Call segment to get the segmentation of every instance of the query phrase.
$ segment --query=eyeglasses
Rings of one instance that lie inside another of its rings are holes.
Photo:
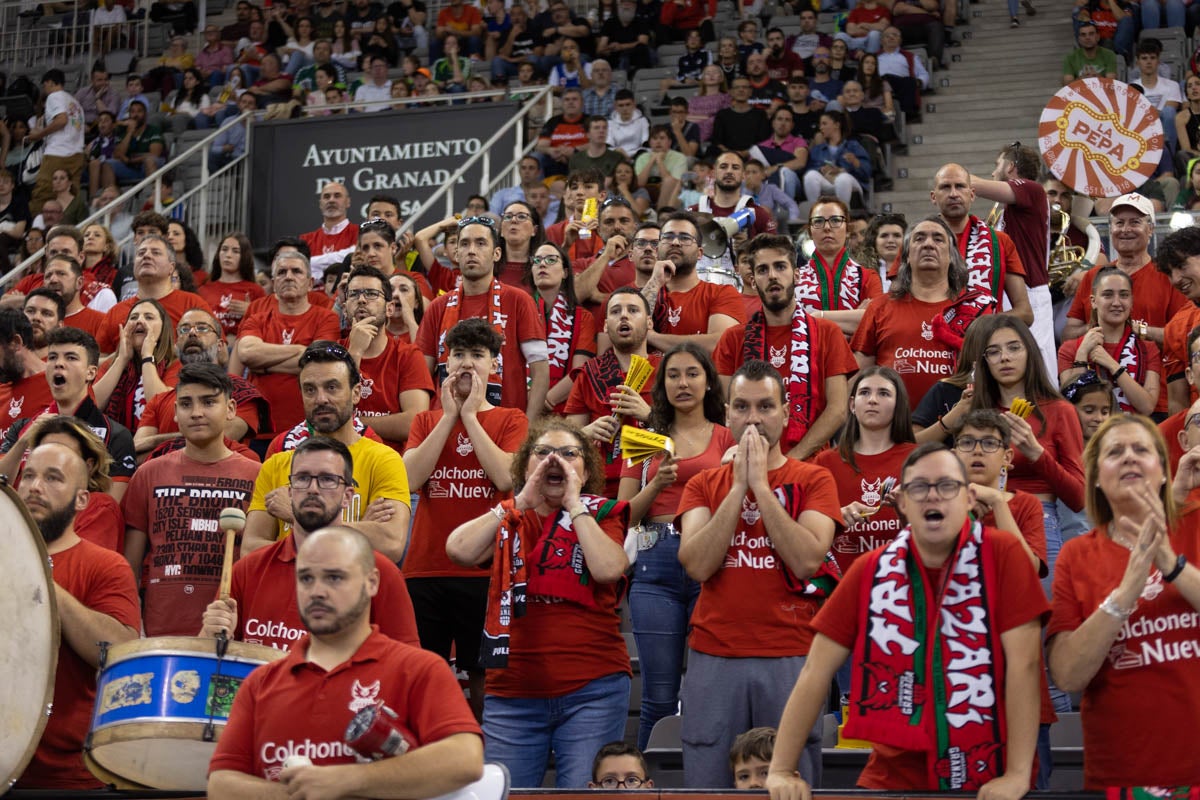
[[[601,211],[611,206],[616,205],[631,209],[632,208],[629,202],[622,196],[614,196],[608,198],[601,203],[600,208]]]
[[[505,212],[501,218],[503,222],[510,222],[514,221],[521,222],[527,222],[532,220],[531,214],[524,212]],[[462,227],[462,221],[458,224]]]
[[[1000,449],[1003,443],[1001,439],[994,437],[984,437],[978,438],[967,436],[961,436],[955,442],[955,447],[959,452],[966,453],[970,453],[974,451],[977,446],[981,447],[984,453],[995,453]]]
[[[305,490],[309,488],[314,480],[320,490],[329,491],[335,490],[341,485],[347,483],[343,476],[332,474],[323,474],[313,475],[306,473],[297,473],[289,476],[289,486],[294,489]]]
[[[457,226],[460,230],[468,225],[477,224],[483,225],[491,229],[495,228],[495,221],[491,216],[475,215],[464,217],[458,221]]]
[[[967,484],[961,481],[950,479],[944,479],[934,483],[923,481],[916,481],[902,485],[901,489],[916,501],[923,501],[929,497],[931,490],[936,489],[937,495],[942,499],[953,499]]]
[[[562,263],[562,259],[559,255],[553,254],[542,256],[533,256],[531,262],[533,266],[538,266],[542,265],[553,266],[558,265]]]
[[[845,225],[847,218],[841,215],[836,215],[828,217],[815,217],[810,219],[809,224],[809,228],[824,228],[839,229]]]
[[[196,324],[182,324],[177,327],[177,332],[179,336],[186,336],[192,333],[202,336],[218,332],[215,328],[205,323],[198,323]]]
[[[990,362],[997,362],[1005,355],[1011,357],[1015,357],[1025,352],[1025,348],[1024,344],[1018,341],[1014,341],[1008,343],[1002,347],[998,346],[991,346],[986,348],[983,352],[984,357]]]
[[[1200,423],[1200,413],[1193,413],[1186,418],[1185,424],[1183,429],[1186,431],[1192,426]]]
[[[346,294],[348,299],[355,300],[374,300],[384,298],[386,294],[382,291],[377,289],[356,289],[352,290],[348,290]]]
[[[657,248],[660,240],[656,239],[637,238],[633,240],[633,246],[640,249],[649,248]]]
[[[324,362],[329,360],[321,357],[321,355],[330,356],[337,360],[347,363],[351,368],[352,383],[357,383],[357,368],[348,350],[341,345],[331,341],[315,342],[309,345],[299,358],[298,365],[301,369],[314,361]]]
[[[544,459],[552,455],[557,455],[566,460],[574,460],[582,457],[583,452],[581,447],[577,446],[552,447],[547,445],[537,445],[532,448],[532,454],[539,459]]]
[[[684,245],[690,245],[698,243],[698,238],[690,234],[669,232],[660,234],[660,242],[664,242],[669,244],[677,242]]]
[[[359,230],[360,234],[365,231],[378,231],[392,233],[391,225],[385,220],[379,217],[375,217],[359,226]]]
[[[622,779],[612,776],[606,776],[599,781],[599,785],[605,789],[614,789],[621,788],[636,789],[641,787],[645,782],[645,780],[635,775],[629,775]]]

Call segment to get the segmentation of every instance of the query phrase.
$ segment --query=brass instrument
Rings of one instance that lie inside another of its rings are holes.
[[[999,230],[1005,207],[1005,205],[999,202],[995,202],[991,209],[986,220],[987,226],[993,230]]]
[[[1084,247],[1071,245],[1068,233],[1071,225],[1071,216],[1057,204],[1052,204],[1051,214],[1056,215],[1059,227],[1057,239],[1049,255],[1048,271],[1051,291],[1059,295],[1063,295],[1064,285],[1068,277],[1077,270],[1087,266],[1086,251]]]

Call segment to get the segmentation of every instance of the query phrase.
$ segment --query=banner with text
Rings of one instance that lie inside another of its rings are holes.
[[[402,215],[407,218],[469,158],[479,152],[491,135],[514,115],[519,107],[513,103],[490,103],[272,121],[253,125],[250,200],[250,238],[263,248],[279,238],[314,230],[322,223],[317,198],[327,181],[345,183],[351,198],[350,220],[361,223],[370,197],[381,192],[400,199]],[[517,132],[514,127],[493,148],[489,176],[493,178],[511,166]],[[460,212],[470,194],[480,193],[481,162],[472,166],[452,190],[455,209]],[[417,222],[417,229],[441,219],[445,202],[441,200]]]

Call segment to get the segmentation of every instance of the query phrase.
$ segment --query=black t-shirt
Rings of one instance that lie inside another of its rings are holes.
[[[770,123],[763,109],[752,107],[744,112],[739,112],[731,107],[718,112],[715,118],[712,140],[713,144],[720,144],[731,150],[744,151],[771,135]]]
[[[926,428],[937,424],[938,418],[947,413],[960,400],[964,390],[943,380],[939,380],[930,388],[922,398],[917,408],[912,412],[912,420],[915,425]]]
[[[603,23],[599,36],[607,38],[610,43],[623,44],[635,43],[640,35],[648,35],[648,31],[637,23],[636,19],[628,26],[622,25],[618,17],[611,17]]]
[[[10,202],[4,208],[0,209],[0,222],[20,222],[24,221],[28,224],[32,218],[26,201],[21,195],[14,191]]]
[[[773,80],[769,80],[766,84],[760,87],[752,87],[751,95],[748,101],[751,105],[764,111],[768,111],[773,102],[777,100],[784,100],[786,96],[784,88],[780,82]]]
[[[512,34],[513,40],[510,57],[519,58],[533,54],[536,48],[545,45],[539,30],[530,23],[526,25],[525,30]]]
[[[110,478],[130,478],[136,470],[137,462],[132,434],[127,428],[101,412],[90,397],[85,397],[74,416],[88,426],[104,443],[112,459],[109,471]],[[17,419],[13,423],[0,443],[0,453],[8,453],[35,417]]]
[[[800,136],[804,138],[807,142],[811,143],[818,131],[821,112],[814,110],[810,110],[806,112],[797,112],[793,109],[794,124],[793,127],[793,135]]]
[[[894,130],[879,108],[860,108],[856,110],[848,112],[851,122],[851,128],[854,134],[867,134],[874,137],[881,143],[890,141],[895,137]]]

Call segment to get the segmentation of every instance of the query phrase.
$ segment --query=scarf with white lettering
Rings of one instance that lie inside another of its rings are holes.
[[[143,383],[142,366],[135,362],[141,358],[138,352],[121,372],[104,412],[118,422],[133,431],[137,428],[146,405],[145,389]],[[155,363],[155,369],[160,379],[164,379],[170,365],[171,361],[160,361]]]
[[[891,543],[864,556],[868,561],[860,587],[858,636],[853,649],[851,693],[845,736],[926,754],[930,784],[943,791],[974,791],[1004,772],[1006,730],[1003,691],[1003,653],[995,613],[995,592],[999,588],[990,529],[968,519],[960,532],[955,550],[943,567],[940,587],[933,584],[913,544],[911,527],[905,527]]]
[[[448,294],[448,300],[443,312],[437,347],[437,381],[438,385],[447,378],[448,351],[445,345],[446,334],[459,322],[464,298],[461,279],[454,290]],[[490,313],[485,317],[501,337],[505,337],[505,317],[501,309],[502,283],[494,277],[489,291],[490,299]],[[497,360],[497,372],[488,378],[486,397],[489,403],[497,406],[501,405],[503,370],[503,353]]]
[[[546,320],[549,363],[549,386],[553,387],[570,372],[572,354],[577,317],[576,309],[568,309],[566,296],[559,292],[548,314],[545,299],[539,296],[537,300],[538,310]]]
[[[814,252],[811,260],[800,267],[796,293],[797,299],[808,308],[830,310],[856,310],[865,298],[865,289],[863,268],[849,257],[848,249],[842,248],[835,260],[835,266],[831,268],[818,252]]]
[[[796,301],[791,328],[790,356],[781,374],[785,375],[789,410],[789,420],[781,442],[782,449],[785,453],[801,441],[813,422],[813,411],[816,400],[823,386],[823,377],[819,373],[819,361],[814,355],[819,345],[818,328],[814,320],[807,312],[802,303]],[[765,312],[760,311],[752,316],[746,328],[742,352],[742,361],[757,359],[768,361]]]
[[[480,666],[487,668],[505,668],[508,663],[511,624],[514,619],[525,616],[528,602],[569,603],[596,610],[595,587],[568,510],[564,507],[540,522],[535,511],[518,512],[512,499],[500,504],[507,513],[497,530],[488,599],[480,651]],[[629,508],[628,503],[582,493],[579,499],[598,523],[612,514],[620,518],[622,530],[629,526]]]
[[[968,271],[968,287],[975,290],[989,292],[998,300],[1002,297],[1003,285],[1003,265],[997,235],[984,221],[973,215],[968,217],[968,225],[958,239],[958,248],[966,263]],[[993,306],[989,314],[999,310],[999,305]]]
[[[944,309],[942,313],[934,317],[932,326],[934,335],[938,341],[957,352],[961,350],[967,327],[978,317],[991,312],[998,304],[998,299],[988,292],[968,288]]]
[[[281,444],[281,451],[290,451],[296,449],[301,443],[314,435],[315,431],[307,421],[302,421],[287,432]],[[367,435],[367,427],[356,414],[351,422],[356,433],[361,436]]]
[[[1147,363],[1144,344],[1134,334],[1131,326],[1126,325],[1123,338],[1120,343],[1117,358],[1119,367],[1124,367],[1129,375],[1139,384],[1144,384]],[[1109,375],[1109,379],[1112,384],[1114,397],[1119,406],[1121,411],[1128,413],[1138,413],[1125,393]]]

